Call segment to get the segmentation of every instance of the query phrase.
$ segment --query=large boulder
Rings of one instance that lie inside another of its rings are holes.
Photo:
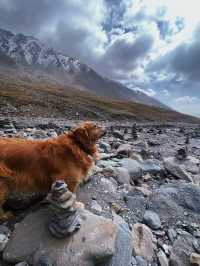
[[[47,228],[48,222],[51,216],[51,211],[48,209],[42,209],[28,215],[15,229],[7,246],[3,254],[4,260],[10,263],[16,263],[22,261],[31,261],[32,264],[37,266],[41,265],[72,266],[93,266],[98,264],[100,266],[117,266],[124,265],[131,266],[132,239],[127,224],[116,224],[110,220],[93,214],[85,210],[81,210],[81,215],[82,224],[80,230],[71,236],[64,239],[57,239],[51,236]],[[50,264],[42,264],[44,261]]]
[[[169,224],[174,225],[178,221],[186,220],[189,222],[199,222],[200,218],[200,187],[196,185],[184,183],[171,184],[163,185],[152,194],[147,204],[148,209],[157,213],[162,221]],[[189,215],[185,216],[185,214],[186,213]]]
[[[133,181],[137,180],[142,177],[143,172],[142,169],[141,164],[137,161],[130,158],[126,158],[124,159],[120,161],[122,162],[120,162],[122,166],[128,170],[131,180]]]
[[[187,160],[179,160],[174,157],[167,157],[169,158],[164,158],[164,166],[167,171],[174,176],[180,179],[183,179],[187,181],[193,182],[192,176],[186,171],[188,170],[185,166],[185,161]]]
[[[146,173],[150,173],[155,174],[161,172],[163,169],[163,167],[159,160],[155,159],[148,159],[146,160],[141,164],[143,172]]]
[[[161,222],[159,217],[158,214],[152,211],[147,210],[144,215],[144,219],[143,219],[145,224],[149,226],[151,229],[156,230],[161,228]]]
[[[153,261],[155,254],[154,249],[155,251],[155,240],[151,231],[146,225],[139,223],[137,223],[133,225],[133,255],[136,256],[140,256],[147,260],[148,261]]]
[[[170,266],[190,266],[190,256],[194,251],[193,245],[194,237],[193,237],[189,234],[186,233],[182,235],[174,242],[170,257]]]
[[[126,204],[126,205],[131,211],[131,218],[133,223],[142,222],[148,200],[142,193],[143,192],[137,192],[135,189],[124,196],[124,200]]]
[[[188,156],[186,160],[184,160],[184,164],[185,170],[193,174],[199,174],[200,172],[199,163],[200,163],[199,159],[196,158],[192,156]]]
[[[114,174],[119,184],[130,184],[130,176],[128,170],[124,167],[115,167],[114,170]]]

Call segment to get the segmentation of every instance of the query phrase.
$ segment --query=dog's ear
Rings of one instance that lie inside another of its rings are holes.
[[[89,136],[87,131],[84,127],[81,127],[77,128],[73,131],[73,135],[77,142],[79,142],[83,144],[88,142],[89,140]]]

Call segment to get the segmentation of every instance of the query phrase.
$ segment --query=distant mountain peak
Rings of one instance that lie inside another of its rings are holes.
[[[45,79],[45,73],[49,74],[46,78],[49,83],[52,80],[56,80],[56,82],[66,85],[71,85],[89,91],[98,95],[115,99],[137,102],[149,105],[167,108],[167,107],[155,99],[143,93],[139,93],[132,90],[120,83],[101,76],[95,71],[87,65],[80,62],[78,58],[71,57],[56,50],[50,47],[34,37],[25,35],[21,33],[15,34],[9,31],[0,28],[0,59],[3,58],[2,62],[11,60],[10,65],[12,60],[18,68],[23,67],[23,71],[20,70],[20,75],[26,75],[27,68],[31,68],[34,77],[34,71],[41,72],[44,79]]]

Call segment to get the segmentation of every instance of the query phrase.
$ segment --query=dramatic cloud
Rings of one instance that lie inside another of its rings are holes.
[[[156,95],[156,91],[150,88],[145,90],[138,87],[134,88],[131,88],[135,91],[137,91],[142,92],[146,94],[151,97],[154,97]]]
[[[147,33],[136,37],[135,35],[129,32],[122,34],[115,38],[107,48],[99,63],[100,63],[99,68],[102,72],[109,74],[109,76],[115,77],[117,79],[123,79],[128,76],[132,74],[132,73],[140,64],[151,49],[154,41],[152,35]]]
[[[198,116],[200,116],[200,108],[199,110],[200,96],[199,98],[194,96],[183,96],[174,100],[175,103],[177,108],[180,112],[192,114]]]
[[[102,25],[106,18],[107,14],[105,2],[101,0],[96,1],[90,0],[86,2],[82,0],[74,0],[70,1],[64,0],[53,1],[45,0],[36,0],[32,1],[20,0],[7,0],[9,1],[0,2],[0,26],[14,31],[15,32],[23,32],[24,34],[33,35],[45,41],[64,52],[74,56],[81,57],[81,59],[86,59],[93,56],[98,57],[102,52],[103,47],[107,40],[107,36]]]
[[[200,40],[199,27],[194,33],[193,38],[190,39],[180,44],[172,50],[161,56],[160,56],[151,64],[149,66],[150,71],[156,71],[170,73],[170,72],[178,75],[184,79],[196,80],[200,80]]]
[[[200,115],[200,108],[198,102],[200,98],[200,31],[199,0],[184,1],[180,0],[95,0],[70,0],[59,0],[55,1],[45,0],[0,0],[0,27],[13,31],[35,36],[57,49],[65,53],[78,58],[105,76],[123,82],[131,88],[137,88],[141,91],[145,91],[148,95],[156,97],[177,110]]]

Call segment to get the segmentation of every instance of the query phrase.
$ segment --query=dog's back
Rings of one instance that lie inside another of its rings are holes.
[[[0,138],[0,174],[1,178],[6,178],[9,186],[12,191],[39,191],[48,190],[51,184],[50,176],[49,172],[51,171],[53,174],[53,164],[49,162],[50,158],[46,155],[44,153],[46,145],[45,141],[35,141],[20,139]]]

